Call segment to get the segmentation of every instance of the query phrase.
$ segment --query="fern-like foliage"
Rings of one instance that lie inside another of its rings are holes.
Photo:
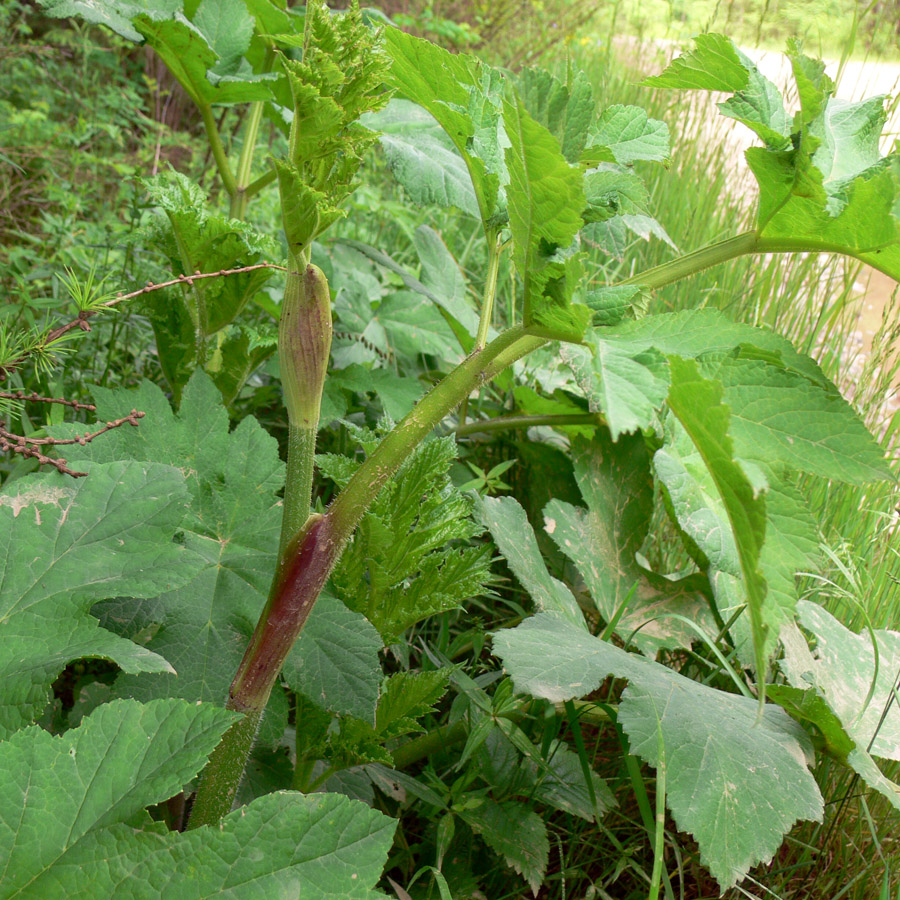
[[[452,484],[447,472],[456,454],[454,439],[449,437],[432,440],[420,445],[390,484],[386,486],[365,517],[332,577],[335,589],[348,607],[364,614],[375,626],[387,644],[395,642],[406,629],[428,617],[460,606],[468,598],[480,594],[490,579],[490,548],[462,544],[484,530],[472,520],[472,501]],[[318,457],[321,472],[342,486],[349,480],[358,464],[344,457],[325,455]],[[363,434],[363,444],[373,445]]]

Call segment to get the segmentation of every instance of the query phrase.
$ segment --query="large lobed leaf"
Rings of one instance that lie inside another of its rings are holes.
[[[800,721],[809,721],[820,729],[831,752],[843,759],[872,787],[887,797],[894,807],[900,811],[900,787],[885,777],[871,757],[900,760],[900,714],[896,694],[897,674],[900,669],[900,633],[888,630],[865,631],[857,636],[817,604],[802,600],[797,609],[800,623],[816,640],[812,652],[797,626],[791,625],[782,630],[784,658],[781,664],[791,686],[778,688],[782,693],[775,699]]]
[[[882,158],[878,144],[886,117],[882,96],[854,103],[833,98],[834,84],[824,73],[824,64],[801,54],[796,43],[788,45],[800,106],[791,124],[777,88],[725,36],[708,34],[695,38],[695,48],[676,59],[666,71],[643,82],[652,86],[736,92],[719,106],[721,111],[749,126],[763,139],[765,146],[750,148],[745,155],[761,189],[756,231],[775,245],[780,241],[854,256],[900,280],[900,156],[896,151]]]
[[[805,732],[779,708],[767,703],[761,715],[757,701],[715,690],[640,656],[631,655],[552,614],[542,613],[511,630],[494,633],[493,646],[519,689],[554,703],[590,694],[610,675],[630,681],[620,701],[618,718],[635,752],[651,765],[658,765],[658,738],[661,733],[666,753],[667,803],[679,828],[696,836],[703,860],[725,891],[743,877],[753,865],[770,860],[796,819],[821,820],[823,801],[806,763],[812,749]]]
[[[192,581],[204,563],[194,550],[172,540],[185,512],[188,497],[182,473],[171,466],[137,461],[122,461],[87,465],[88,477],[75,481],[56,474],[31,475],[12,482],[0,496],[0,736],[29,723],[44,709],[52,683],[68,662],[85,656],[113,660],[124,672],[172,673],[172,667],[161,655],[102,628],[89,611],[96,602],[117,596],[152,597]]]
[[[179,412],[173,412],[161,390],[147,382],[136,392],[95,388],[96,403],[104,416],[115,417],[136,404],[147,413],[140,429],[120,430],[71,454],[72,458],[108,459],[123,458],[174,464],[183,470],[190,494],[188,513],[182,524],[185,547],[201,558],[202,566],[192,581],[176,590],[146,593],[147,600],[115,601],[98,608],[107,627],[126,634],[151,633],[147,647],[163,656],[177,673],[147,678],[119,676],[116,687],[117,694],[144,700],[171,697],[222,703],[267,596],[275,564],[282,510],[277,495],[284,481],[284,466],[278,457],[277,444],[251,417],[244,420],[230,433],[228,416],[210,379],[198,371],[187,385]],[[336,672],[323,681],[323,667],[310,661],[297,684],[315,700],[332,708],[351,708],[358,713],[366,696],[371,719],[381,674],[373,651],[364,657],[372,666],[369,676],[376,695],[331,692],[360,673],[355,637],[369,626],[359,614],[343,610],[356,624],[335,631],[329,641],[340,644],[342,634],[352,641],[343,654],[332,649],[336,663],[347,663],[351,672]],[[322,653],[321,636],[312,613],[310,637],[304,641],[313,660]],[[303,654],[303,637],[296,652]]]
[[[145,704],[120,700],[102,706],[77,727],[56,738],[34,725],[0,744],[0,765],[7,775],[0,793],[0,895],[4,898],[88,898],[122,896],[143,900],[172,896],[184,900],[285,896],[369,898],[391,843],[394,822],[364,805],[336,795],[272,794],[226,817],[216,828],[205,827],[185,834],[170,832],[143,812],[144,806],[165,801],[196,775],[237,714],[178,700],[161,700]]]

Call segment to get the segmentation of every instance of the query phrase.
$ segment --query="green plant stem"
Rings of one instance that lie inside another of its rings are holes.
[[[237,189],[237,183],[229,165],[215,121],[210,104],[199,101],[198,106],[206,131],[211,150],[224,187],[231,198],[235,196]]]
[[[249,184],[244,191],[245,198],[249,199],[251,197],[273,182],[277,177],[274,170],[270,170],[259,177]]]
[[[255,101],[251,107],[245,132],[243,144],[237,170],[235,191],[231,198],[230,214],[232,218],[243,219],[245,215],[248,197],[247,190],[249,186],[253,158],[260,125],[264,109],[264,101]]]
[[[597,413],[585,413],[583,414],[536,415],[505,416],[461,425],[454,429],[457,436],[507,429],[518,429],[539,426],[584,425],[602,425],[606,423],[603,416]]]
[[[282,523],[279,551],[279,557],[283,556],[291,538],[300,531],[308,519],[310,510],[316,441],[316,429],[305,427],[289,422],[287,464]]]
[[[494,234],[492,239],[488,244],[489,253],[488,260],[488,267],[480,315],[478,330],[475,342],[475,349],[480,350],[486,345],[488,333],[492,319],[493,309],[496,293],[502,245],[499,234]]]
[[[202,776],[201,783],[186,828],[191,829],[204,825],[214,824],[231,810],[246,762],[257,733],[265,709],[257,709],[249,712],[239,721],[232,726],[211,756]],[[230,777],[235,771],[240,772],[237,779]]]

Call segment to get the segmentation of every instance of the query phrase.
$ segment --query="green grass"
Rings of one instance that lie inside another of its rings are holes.
[[[844,57],[846,49],[850,45],[849,58],[897,60],[900,35],[897,25],[900,8],[896,2],[871,3],[864,0],[620,0],[600,8],[593,33],[602,40],[610,31],[609,26],[615,16],[616,34],[628,33],[643,39],[685,41],[698,32],[719,31],[729,34],[739,45],[781,51],[789,37],[801,40],[807,51],[822,58],[839,59]]]

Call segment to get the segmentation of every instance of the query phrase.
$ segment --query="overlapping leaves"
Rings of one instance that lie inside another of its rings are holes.
[[[110,419],[136,403],[147,413],[141,428],[109,434],[109,440],[90,444],[72,454],[100,461],[121,458],[175,465],[184,473],[191,499],[181,527],[185,546],[203,561],[192,581],[175,590],[145,593],[146,600],[121,600],[96,608],[107,627],[128,635],[150,635],[146,646],[166,659],[177,674],[140,678],[122,675],[115,686],[118,695],[143,699],[173,697],[222,703],[267,595],[275,565],[281,522],[281,507],[277,495],[283,484],[284,470],[275,442],[252,417],[244,420],[230,433],[227,415],[209,378],[197,372],[186,388],[180,410],[175,414],[160,389],[146,382],[137,392],[96,389],[97,405]],[[343,608],[329,610],[325,604],[325,620],[336,628],[314,626],[315,613],[311,618],[308,638],[301,638],[296,653],[310,652],[308,662],[291,668],[295,685],[317,703],[343,710],[372,715],[381,676],[375,647],[363,639],[368,625],[360,615]],[[372,686],[368,693],[359,692],[359,677]],[[332,660],[331,668],[320,664],[323,652]],[[136,595],[124,589],[117,595]]]
[[[69,661],[85,657],[112,659],[125,673],[172,673],[172,665],[159,654],[101,627],[89,611],[96,602],[119,596],[154,597],[192,581],[204,564],[194,549],[172,540],[185,512],[188,496],[182,473],[166,464],[126,461],[89,465],[89,477],[75,481],[53,474],[34,475],[14,481],[0,495],[0,678],[0,736],[30,723],[45,707],[52,683]]]
[[[763,238],[853,255],[895,278],[900,278],[900,219],[897,212],[900,195],[900,156],[895,153],[882,157],[878,146],[886,116],[883,97],[853,103],[833,98],[834,84],[824,73],[824,64],[803,55],[795,43],[788,50],[801,106],[790,121],[779,91],[727,37],[709,34],[696,37],[695,48],[676,59],[664,73],[645,80],[645,84],[663,87],[736,92],[719,106],[721,111],[751,127],[764,141],[764,146],[748,149],[746,156],[760,189],[757,231]]]
[[[190,900],[227,896],[246,898],[301,892],[312,899],[339,896],[362,900],[375,896],[371,889],[380,875],[392,838],[393,822],[365,805],[336,795],[309,797],[297,793],[268,795],[225,818],[216,829],[203,828],[182,835],[152,821],[143,809],[177,794],[198,772],[236,715],[220,709],[170,699],[145,704],[122,700],[103,705],[77,727],[56,738],[35,725],[0,744],[0,764],[8,775],[0,792],[0,854],[6,862],[0,874],[0,896],[37,899],[55,895],[78,898],[125,896],[149,900],[169,895]],[[265,845],[265,854],[247,847]]]
[[[514,629],[494,634],[493,646],[520,690],[554,702],[583,696],[598,688],[609,675],[630,681],[620,701],[618,718],[635,752],[651,765],[657,765],[660,734],[666,749],[667,803],[679,827],[696,836],[703,860],[724,889],[734,884],[756,863],[769,860],[781,844],[784,834],[797,819],[820,820],[823,809],[822,797],[806,763],[812,748],[805,733],[778,707],[767,704],[760,720],[757,700],[722,692],[691,680],[645,658],[632,655],[553,614],[541,613]]]

